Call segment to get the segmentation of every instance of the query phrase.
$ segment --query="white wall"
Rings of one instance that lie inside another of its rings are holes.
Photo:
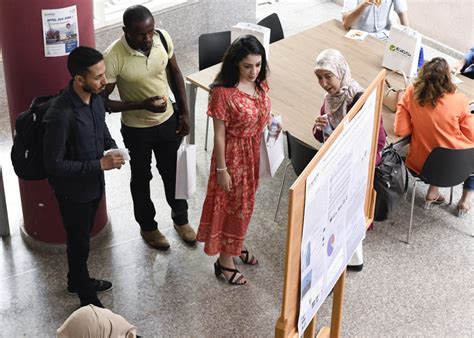
[[[407,0],[409,11],[409,18],[411,22],[411,26],[423,34],[455,49],[464,53],[472,47],[474,47],[474,4],[473,0]]]

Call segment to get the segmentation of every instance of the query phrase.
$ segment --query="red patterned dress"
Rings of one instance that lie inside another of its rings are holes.
[[[264,90],[257,90],[255,97],[236,88],[216,87],[211,91],[207,115],[225,122],[225,162],[232,181],[232,188],[228,194],[217,184],[216,157],[213,153],[206,197],[197,234],[197,240],[205,243],[204,250],[207,255],[215,255],[221,252],[228,255],[236,256],[240,255],[247,230],[254,208],[255,194],[258,186],[259,176],[260,144],[262,132],[268,122],[271,106],[268,94],[268,86],[265,81],[261,86]]]

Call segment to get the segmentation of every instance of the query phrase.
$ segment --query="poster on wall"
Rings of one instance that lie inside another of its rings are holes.
[[[67,55],[75,48],[79,45],[79,35],[77,19],[77,9],[75,5],[64,8],[56,9],[45,9],[41,11],[42,15],[43,34],[45,57],[55,57]]]

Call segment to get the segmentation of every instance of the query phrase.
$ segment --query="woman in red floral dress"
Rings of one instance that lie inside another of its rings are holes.
[[[245,235],[254,209],[255,194],[258,186],[260,146],[261,135],[270,118],[270,100],[267,94],[268,86],[266,81],[267,69],[265,49],[254,36],[247,35],[239,38],[233,42],[225,54],[221,70],[212,84],[207,114],[213,118],[214,130],[214,146],[207,192],[196,240],[205,243],[204,252],[211,256],[220,254],[214,265],[216,276],[224,279],[232,285],[241,285],[246,283],[246,279],[235,267],[233,257],[239,256],[245,264],[256,265],[258,260],[244,248]]]

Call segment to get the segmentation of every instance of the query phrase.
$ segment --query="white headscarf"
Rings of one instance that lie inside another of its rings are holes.
[[[314,71],[321,70],[331,71],[340,81],[340,89],[336,94],[332,95],[326,93],[325,100],[325,110],[328,115],[329,121],[334,130],[347,113],[347,108],[352,102],[355,95],[360,92],[365,91],[351,76],[349,65],[340,51],[333,49],[326,49],[317,56],[316,65]]]
[[[129,323],[121,316],[107,309],[100,308],[93,305],[89,305],[80,308],[72,313],[57,331],[57,338],[104,338],[108,337],[131,338],[136,337],[136,327]]]

